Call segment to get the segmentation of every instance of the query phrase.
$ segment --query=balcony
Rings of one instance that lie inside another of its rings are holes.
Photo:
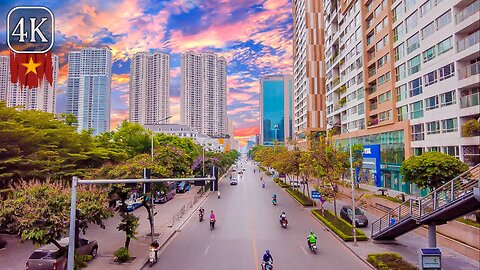
[[[376,73],[376,68],[374,67],[373,69],[371,68],[368,69],[368,72],[369,78],[375,75]]]
[[[462,108],[466,108],[474,106],[479,106],[480,102],[479,101],[480,93],[478,92],[472,94],[464,96],[460,98],[460,107]]]
[[[462,70],[461,69],[461,74],[460,79],[465,79],[478,74],[480,73],[480,62],[476,62],[467,66]]]
[[[456,24],[458,24],[463,21],[467,18],[475,14],[475,13],[479,12],[480,4],[480,0],[477,0],[466,7],[457,14],[456,13],[455,19],[456,17]]]
[[[463,124],[462,127],[462,137],[473,137],[480,136],[480,122],[476,119],[472,119]]]
[[[341,98],[338,102],[338,106],[339,108],[343,108],[346,103],[347,99],[346,101],[346,97]]]
[[[371,116],[369,121],[367,123],[368,126],[373,126],[378,125],[379,121],[378,120],[378,115],[373,115],[375,116]]]
[[[346,92],[347,88],[346,85],[342,85],[339,89],[339,93],[340,95]]]
[[[339,84],[340,82],[340,77],[335,78],[332,82],[332,88],[333,88]]]
[[[370,95],[376,92],[377,90],[376,84],[375,86],[368,87],[367,86],[366,91],[368,91],[369,96]]]
[[[477,30],[477,31],[473,33],[461,40],[457,42],[457,52],[461,52],[479,43],[480,39],[480,30]]]

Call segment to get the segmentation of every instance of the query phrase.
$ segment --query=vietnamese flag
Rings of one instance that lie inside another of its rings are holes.
[[[52,85],[53,81],[53,68],[52,61],[51,52],[43,53],[39,54],[29,53],[15,53],[11,51],[10,54],[10,63],[11,83],[19,83],[21,87],[35,88],[40,86],[43,82],[44,78]]]

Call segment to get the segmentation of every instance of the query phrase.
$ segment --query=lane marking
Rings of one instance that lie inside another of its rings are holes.
[[[204,253],[206,255],[207,255],[209,248],[209,247],[208,245]]]
[[[303,246],[300,246],[300,247],[307,256],[308,254],[306,250]]]
[[[211,237],[212,240],[214,238],[214,234],[212,234]]]

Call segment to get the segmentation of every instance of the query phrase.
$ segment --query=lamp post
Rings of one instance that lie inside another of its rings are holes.
[[[274,126],[275,140],[276,142],[277,140],[277,134],[278,128],[278,124],[275,124]]]
[[[351,135],[349,131],[346,127],[343,127],[348,134],[349,151],[350,167],[351,188],[352,202],[352,224],[353,230],[354,246],[357,246],[356,223],[355,220],[355,192],[354,188],[353,167],[352,146],[351,139]],[[334,127],[338,127],[342,128],[341,126],[337,124],[331,125],[327,122],[327,135],[328,133],[328,128],[329,124],[332,128]]]
[[[156,125],[157,125],[161,122],[169,119],[173,116],[168,116],[168,117],[161,119],[153,124],[152,127],[151,145],[151,160],[153,164],[154,156],[154,138],[155,132],[154,130]]]

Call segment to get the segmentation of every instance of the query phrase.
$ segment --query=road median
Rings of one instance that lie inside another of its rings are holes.
[[[328,210],[324,210],[323,216],[322,211],[318,209],[313,209],[315,210],[311,210],[312,214],[318,219],[326,226],[344,241],[347,242],[353,241],[352,225],[340,218],[335,216],[332,212]],[[356,231],[357,237],[357,241],[367,241],[368,237],[360,230],[357,227]]]
[[[311,206],[315,206],[316,205],[315,201],[312,200],[302,193],[301,192],[290,187],[284,189],[287,191],[288,195],[289,194],[300,204],[305,207]]]

